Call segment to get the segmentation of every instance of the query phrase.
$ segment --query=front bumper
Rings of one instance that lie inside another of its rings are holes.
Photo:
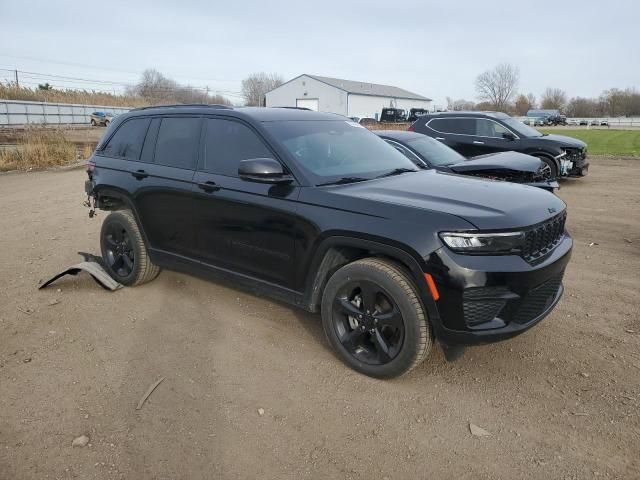
[[[440,249],[432,254],[428,263],[441,297],[436,303],[438,318],[431,322],[438,340],[445,345],[462,346],[490,343],[511,338],[531,328],[547,316],[557,304],[563,293],[562,277],[571,254],[572,238],[566,233],[561,242],[542,260],[533,265],[516,255],[496,256],[473,256],[457,254],[445,248]]]

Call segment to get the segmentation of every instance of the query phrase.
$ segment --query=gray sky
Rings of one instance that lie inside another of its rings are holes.
[[[637,30],[640,17],[640,1],[544,0],[498,2],[463,0],[438,1],[270,1],[124,1],[116,0],[80,2],[20,0],[0,0],[0,68],[110,82],[102,85],[23,74],[24,84],[47,81],[54,85],[120,90],[123,84],[135,82],[144,68],[155,68],[180,82],[238,94],[241,80],[252,71],[278,72],[286,79],[305,73],[394,85],[435,99],[436,104],[444,104],[446,96],[476,100],[474,80],[479,73],[503,61],[519,66],[521,74],[519,92],[533,92],[538,98],[546,86],[563,88],[571,96],[597,96],[604,88],[640,86],[640,37]],[[12,76],[9,72],[0,70],[0,79]]]

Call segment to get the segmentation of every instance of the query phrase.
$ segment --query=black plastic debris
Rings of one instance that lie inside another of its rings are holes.
[[[116,281],[104,270],[102,258],[95,255],[83,252],[78,252],[86,261],[70,266],[65,270],[57,274],[42,284],[39,289],[45,288],[57,280],[66,275],[74,275],[74,276],[83,271],[89,273],[96,282],[102,287],[107,290],[114,291],[122,287],[122,285]]]

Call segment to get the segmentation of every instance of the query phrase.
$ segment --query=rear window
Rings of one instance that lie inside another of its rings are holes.
[[[154,163],[161,165],[179,168],[190,169],[195,169],[197,158],[196,156],[199,144],[200,130],[201,121],[200,118],[163,118],[158,132],[158,136],[155,149]]]
[[[130,160],[139,160],[144,140],[150,120],[147,118],[141,118],[137,119],[132,119],[127,121],[121,125],[102,150],[102,154],[112,157]]]

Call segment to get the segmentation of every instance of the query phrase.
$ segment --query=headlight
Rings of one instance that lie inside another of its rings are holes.
[[[440,237],[445,244],[451,249],[457,252],[472,254],[500,254],[519,253],[522,249],[524,242],[525,236],[524,232],[490,233],[470,233],[448,232],[441,232]]]

